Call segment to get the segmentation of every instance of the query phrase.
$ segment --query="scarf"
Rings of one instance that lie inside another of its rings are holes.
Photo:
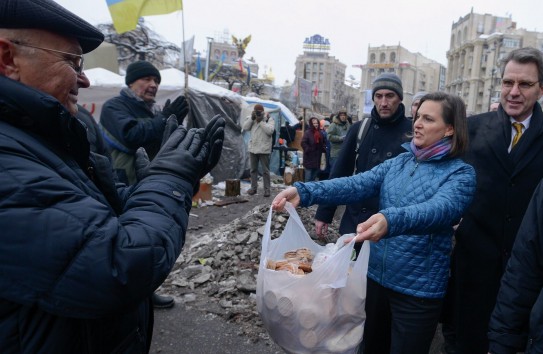
[[[312,127],[313,129],[313,135],[315,144],[319,144],[321,140],[321,135],[319,130]]]
[[[126,87],[121,90],[122,91],[129,97],[134,99],[139,102],[141,102],[146,105],[149,110],[155,115],[161,111],[160,107],[158,106],[154,100],[150,102],[148,102],[144,101],[141,97],[137,96],[130,88]]]
[[[415,156],[417,161],[423,161],[436,160],[441,158],[445,156],[450,152],[452,145],[452,137],[444,137],[433,144],[425,148],[420,148],[416,147],[413,140],[411,140],[410,147],[411,151]]]

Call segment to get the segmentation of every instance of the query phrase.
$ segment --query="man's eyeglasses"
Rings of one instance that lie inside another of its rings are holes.
[[[502,80],[502,87],[509,89],[512,89],[517,83],[519,90],[523,91],[527,90],[537,84],[538,82],[519,81],[519,82],[512,80],[504,79],[506,80]]]
[[[11,43],[22,46],[31,48],[38,49],[51,52],[58,53],[74,58],[72,67],[77,74],[81,75],[83,71],[84,57],[81,55],[61,51],[53,49],[36,46],[23,43],[16,40],[10,40]]]

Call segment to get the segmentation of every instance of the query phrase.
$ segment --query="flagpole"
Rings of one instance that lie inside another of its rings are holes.
[[[184,15],[185,9],[183,5],[183,8],[181,12],[182,18],[182,51],[183,55],[184,73],[184,84],[185,92],[188,87],[189,73],[189,71],[188,62],[186,57],[187,55],[187,51],[185,47],[185,36],[184,19]]]

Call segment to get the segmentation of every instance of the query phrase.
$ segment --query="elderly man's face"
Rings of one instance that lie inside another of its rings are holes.
[[[135,94],[146,102],[151,103],[149,102],[154,102],[158,90],[159,84],[159,79],[154,76],[148,76],[139,79],[130,84],[130,88]]]
[[[7,76],[13,79],[53,96],[74,116],[77,112],[77,100],[79,88],[89,87],[90,83],[84,73],[78,74],[75,67],[76,56],[72,56],[42,49],[31,48],[23,45],[13,44],[14,56],[14,62],[17,66],[16,70],[10,72]],[[76,39],[64,37],[47,31],[39,30],[26,30],[27,35],[25,39],[15,38],[9,39],[28,45],[57,50],[77,55],[81,54],[81,48]]]

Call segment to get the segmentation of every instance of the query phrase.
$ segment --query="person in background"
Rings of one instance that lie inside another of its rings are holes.
[[[543,353],[543,183],[540,182],[528,206],[516,237],[512,250],[511,256],[502,279],[494,309],[489,322],[489,352],[493,354]]]
[[[319,180],[325,180],[329,178],[330,170],[330,153],[331,145],[329,140],[328,137],[327,131],[331,123],[328,120],[324,119],[320,121],[321,127],[321,131],[323,135],[325,143],[325,150],[326,148],[325,157],[325,162],[324,160],[325,165],[324,169],[321,168],[318,175]],[[322,160],[321,163],[322,165]]]
[[[172,104],[168,101],[162,110],[155,102],[161,78],[160,72],[154,65],[146,61],[138,61],[128,65],[125,78],[126,87],[121,90],[120,95],[105,102],[101,112],[100,123],[104,137],[110,148],[114,169],[120,182],[130,185],[137,182],[135,163],[135,150],[143,146],[152,160],[159,150],[163,135],[166,119],[172,114],[176,116],[179,125],[181,125],[188,111],[188,103],[183,96],[179,96]],[[173,297],[159,295],[155,293],[152,298],[154,307],[159,308],[168,308],[173,307],[175,303]]]
[[[497,111],[500,103],[498,102],[495,102],[491,103],[491,104],[489,108],[489,112],[492,112]]]
[[[331,144],[330,159],[330,164],[332,168],[338,156],[342,146],[344,140],[351,125],[347,119],[347,112],[343,107],[333,119],[333,121],[328,129],[328,138]]]
[[[453,228],[472,199],[476,184],[474,168],[462,161],[461,157],[467,147],[468,139],[465,106],[460,97],[436,91],[423,97],[414,121],[413,140],[403,145],[407,151],[382,163],[370,170],[353,176],[317,182],[297,183],[278,194],[272,202],[272,210],[282,211],[286,202],[305,207],[315,204],[348,204],[379,195],[379,211],[356,227],[356,242],[371,241],[366,302],[365,306],[367,317],[364,327],[363,350],[364,354],[398,353],[427,354],[434,337],[448,280]]]
[[[370,117],[357,122],[352,126],[345,139],[344,144],[337,158],[337,162],[331,170],[330,178],[346,177],[358,173],[367,171],[388,159],[394,157],[403,152],[402,143],[407,142],[412,131],[412,121],[405,117],[405,108],[402,102],[403,96],[403,90],[400,78],[393,74],[382,74],[375,79],[372,85],[372,89],[374,106]],[[339,230],[340,234],[354,233],[358,224],[365,221],[379,210],[379,197],[375,196],[347,205],[341,219]],[[323,240],[327,234],[328,226],[332,221],[337,207],[330,205],[319,205],[315,217],[315,234]],[[366,134],[358,138],[365,119],[367,119]],[[362,244],[358,244],[354,246],[358,251]]]
[[[257,194],[258,184],[258,169],[260,164],[263,171],[263,178],[264,196],[269,198],[271,189],[270,170],[270,155],[272,150],[273,138],[273,134],[275,130],[275,121],[264,111],[264,107],[260,104],[256,104],[250,117],[247,117],[242,127],[244,131],[250,131],[250,139],[248,144],[248,148],[250,161],[250,171],[251,187],[247,193],[251,195]]]
[[[112,98],[105,102],[100,115],[100,123],[104,137],[109,146],[113,159],[113,165],[120,181],[126,184],[131,185],[137,182],[135,171],[135,152],[140,147],[144,147],[152,160],[160,148],[166,120],[173,113],[177,118],[180,126],[189,110],[188,104],[184,96],[180,96],[171,103],[167,101],[164,108],[160,108],[155,101],[161,80],[160,72],[154,65],[146,61],[138,61],[127,65],[125,80],[127,87],[122,89],[119,96]]]
[[[427,92],[423,91],[419,91],[414,95],[412,99],[411,108],[410,113],[411,111],[411,117],[408,117],[412,120],[413,120],[416,114],[416,112],[419,106],[421,98],[427,94]]]
[[[89,142],[91,151],[106,157],[112,162],[112,157],[107,145],[102,135],[100,128],[98,124],[90,112],[81,105],[77,104],[78,109],[77,113],[75,117],[82,122],[87,132],[87,138]]]
[[[149,162],[144,149],[137,151],[139,183],[129,187],[114,182],[109,158],[91,152],[85,128],[76,117],[78,91],[91,85],[83,70],[83,54],[91,52],[103,42],[104,36],[99,30],[51,0],[4,0],[0,8],[0,160],[0,210],[0,255],[2,267],[0,275],[0,349],[6,353],[145,353],[149,351],[153,326],[153,311],[149,298],[172,269],[184,245],[194,186],[218,161],[224,137],[224,119],[216,116],[205,129],[177,128],[176,118],[169,118],[166,124],[173,132],[153,161]]]
[[[543,95],[543,55],[538,49],[528,47],[513,50],[505,56],[502,62],[502,82],[498,111],[479,114],[468,119],[470,147],[464,160],[475,168],[477,177],[477,190],[472,205],[466,210],[455,234],[456,239],[453,274],[454,309],[457,352],[471,354],[488,353],[488,325],[500,285],[500,281],[511,253],[512,245],[533,192],[543,176],[543,113],[537,100]]]
[[[320,170],[321,160],[322,154],[326,152],[326,144],[324,136],[321,131],[319,120],[315,117],[311,117],[309,120],[309,128],[304,133],[301,144],[303,151],[303,162],[305,177],[306,182],[317,180],[316,179]]]

